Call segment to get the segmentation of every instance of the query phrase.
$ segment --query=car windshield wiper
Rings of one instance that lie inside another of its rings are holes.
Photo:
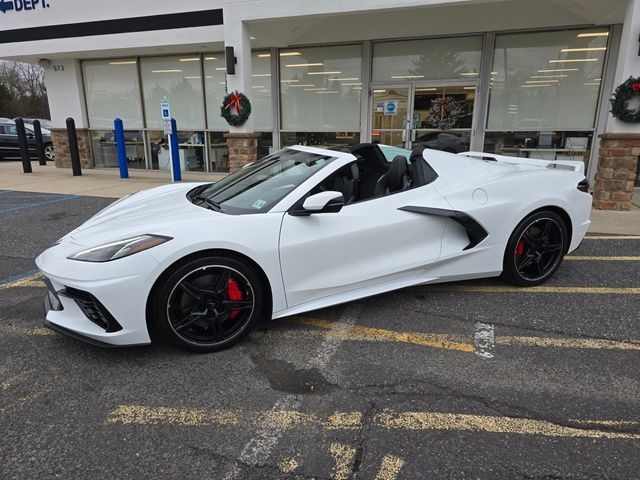
[[[195,195],[193,200],[199,200],[201,201],[200,205],[206,204],[209,209],[216,211],[220,211],[223,209],[220,205],[209,198],[205,196],[201,195]]]

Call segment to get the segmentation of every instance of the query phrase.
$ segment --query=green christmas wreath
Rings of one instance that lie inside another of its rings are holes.
[[[617,87],[611,99],[611,112],[614,117],[625,123],[640,123],[640,107],[633,110],[629,108],[628,102],[635,97],[640,98],[640,77],[629,77],[629,79]]]
[[[235,91],[226,95],[221,106],[221,116],[226,120],[229,125],[238,127],[244,124],[251,114],[251,105],[249,99],[242,93]]]

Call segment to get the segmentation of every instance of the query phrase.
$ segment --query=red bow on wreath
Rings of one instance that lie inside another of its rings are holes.
[[[640,91],[640,83],[633,83],[631,86],[633,91],[636,92],[636,91]]]
[[[235,105],[236,113],[240,115],[240,101],[241,99],[239,95],[232,94],[230,101],[226,107],[227,111],[228,110]]]

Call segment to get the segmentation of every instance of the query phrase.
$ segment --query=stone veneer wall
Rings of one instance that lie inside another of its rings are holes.
[[[52,135],[52,140],[55,152],[55,166],[58,168],[71,168],[71,161],[67,131],[66,129],[51,129]],[[93,161],[91,151],[90,133],[88,129],[76,129],[81,163],[81,168],[93,168]]]
[[[600,135],[600,141],[599,159],[593,196],[593,208],[604,210],[630,210],[637,173],[637,167],[640,155],[640,134],[626,133],[611,133]]]
[[[227,143],[229,154],[229,171],[232,173],[240,169],[246,164],[257,161],[258,141],[258,135],[251,133],[226,133],[225,136]]]

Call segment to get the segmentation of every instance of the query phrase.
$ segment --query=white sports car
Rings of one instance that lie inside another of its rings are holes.
[[[180,346],[197,351],[211,351],[227,347],[242,337],[261,318],[276,319],[413,285],[497,276],[519,286],[537,285],[550,277],[558,268],[565,254],[577,248],[588,229],[591,200],[582,162],[537,160],[476,153],[454,154],[427,149],[409,150],[373,144],[360,144],[347,152],[296,146],[279,151],[213,184],[179,183],[146,190],[118,200],[67,235],[35,259],[48,284],[45,324],[58,332],[102,346],[150,344],[149,327],[154,324]]]

